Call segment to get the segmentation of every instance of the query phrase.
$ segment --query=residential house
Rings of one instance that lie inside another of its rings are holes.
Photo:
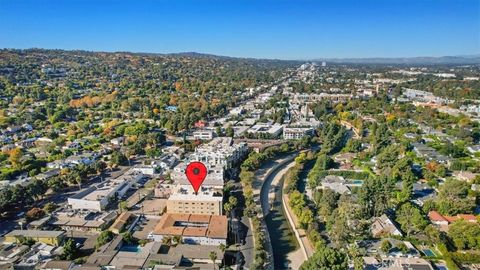
[[[388,235],[391,236],[403,236],[403,234],[394,222],[385,214],[382,215],[382,216],[374,218],[371,228],[371,232],[373,237],[380,237]]]

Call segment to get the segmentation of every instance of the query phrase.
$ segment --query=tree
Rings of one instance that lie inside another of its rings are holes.
[[[118,203],[118,208],[120,211],[121,212],[127,211],[128,209],[128,205],[127,201],[123,200],[120,200]]]
[[[138,241],[137,240],[133,235],[131,232],[126,232],[122,234],[122,238],[124,242],[130,245],[134,244]]]
[[[404,254],[408,253],[409,251],[409,249],[404,242],[401,242],[396,246],[398,250],[399,250]]]
[[[65,243],[63,247],[63,251],[60,257],[61,257],[62,260],[73,260],[76,256],[77,248],[75,242],[70,237]]]
[[[238,201],[236,197],[234,196],[230,196],[228,200],[228,201],[233,207],[234,209],[237,205]]]
[[[363,185],[359,191],[359,202],[362,208],[363,212],[363,217],[367,219],[373,216],[379,216],[385,212],[389,208],[392,203],[392,198],[394,193],[395,187],[391,180],[384,176],[377,177],[366,179]]]
[[[448,235],[451,238],[457,249],[473,249],[477,250],[480,249],[480,225],[476,223],[469,222],[464,220],[459,220],[452,223],[449,227]]]
[[[213,264],[213,269],[217,268],[215,267],[216,263],[217,255],[215,251],[212,251],[209,253],[209,257]]]
[[[47,202],[49,203],[46,203],[43,209],[45,212],[50,214],[51,213],[57,208],[57,205],[56,204],[52,202]]]
[[[413,233],[416,233],[424,230],[428,223],[421,211],[421,210],[416,207],[411,203],[407,202],[407,203],[402,204],[396,212],[396,221],[401,225],[401,229],[407,233],[407,236],[409,236]]]
[[[220,137],[223,135],[221,126],[217,126],[216,128],[216,132],[215,132],[219,138]]]
[[[38,208],[34,207],[36,208],[33,208],[28,211],[27,210],[26,217],[30,220],[36,220],[41,218],[45,216],[45,211],[42,209]]]
[[[229,125],[226,130],[226,136],[228,137],[232,137],[233,139],[234,135],[234,130],[232,126],[230,125]]]
[[[126,156],[120,152],[116,151],[112,153],[110,161],[111,165],[120,166],[120,165],[124,165],[128,164],[128,160]]]
[[[344,149],[346,150],[344,151],[350,152],[357,153],[361,151],[362,149],[362,144],[360,140],[353,139],[349,139]]]
[[[114,236],[112,232],[110,231],[102,231],[98,237],[97,238],[96,243],[95,245],[97,249],[104,245],[112,240]]]
[[[9,154],[9,161],[12,165],[14,167],[18,168],[21,164],[21,163],[23,156],[23,150],[20,148],[15,148],[11,150]]]
[[[388,253],[392,247],[392,245],[389,240],[386,240],[382,241],[380,249],[385,253]]]
[[[327,247],[323,247],[318,250],[306,261],[301,265],[300,269],[303,270],[343,270],[348,268],[348,260],[346,254],[338,250]]]
[[[447,215],[453,215],[460,214],[471,213],[475,207],[475,199],[468,196],[469,188],[470,190],[469,184],[463,181],[452,179],[447,179],[443,185],[439,189],[439,193],[436,204],[440,213]]]

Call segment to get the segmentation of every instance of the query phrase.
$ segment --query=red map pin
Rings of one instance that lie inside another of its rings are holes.
[[[195,192],[197,194],[200,187],[205,179],[207,175],[207,169],[205,165],[203,163],[195,161],[188,164],[185,173]]]

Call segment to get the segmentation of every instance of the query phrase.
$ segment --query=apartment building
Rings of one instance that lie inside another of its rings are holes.
[[[293,140],[300,139],[307,136],[312,136],[314,132],[313,128],[307,127],[285,127],[283,133],[283,138],[286,140]]]
[[[232,138],[228,137],[217,137],[210,142],[206,144],[201,145],[195,149],[194,153],[190,155],[189,159],[192,161],[199,161],[210,167],[221,166],[227,169],[232,168],[234,164],[240,160],[248,151],[248,147],[246,143],[234,144]]]
[[[191,186],[183,185],[176,185],[167,201],[167,213],[197,214],[223,215],[223,210],[222,203],[223,199],[223,195],[222,193],[211,188],[202,187],[196,195]]]
[[[181,240],[184,244],[207,245],[212,245],[217,246],[221,244],[226,244],[228,225],[227,217],[218,215],[179,214],[172,214],[166,213],[161,219],[149,237],[151,239],[157,242],[161,242],[164,237],[169,237],[180,236]]]

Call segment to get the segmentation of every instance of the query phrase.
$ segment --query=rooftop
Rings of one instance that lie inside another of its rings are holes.
[[[195,236],[203,236],[211,238],[221,238],[225,239],[227,236],[227,219],[225,216],[213,215],[187,214],[178,214],[166,213],[161,219],[153,231],[154,234],[165,235]]]
[[[58,237],[63,235],[66,233],[63,231],[59,231],[29,230],[14,230],[4,235],[7,237],[14,237],[19,236],[36,238],[37,237]]]

